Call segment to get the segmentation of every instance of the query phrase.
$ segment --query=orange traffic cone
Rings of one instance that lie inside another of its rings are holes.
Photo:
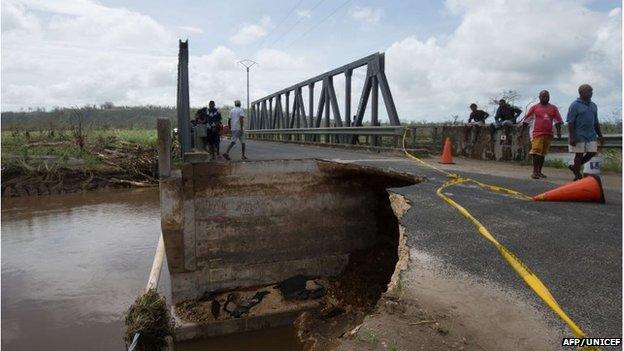
[[[449,137],[447,137],[444,144],[443,151],[441,159],[439,163],[444,164],[454,164],[453,160],[452,159],[452,146],[451,141]]]
[[[597,176],[589,175],[581,179],[564,185],[554,189],[535,196],[532,198],[537,201],[565,201],[588,202],[596,202],[605,203],[605,200],[600,178]]]

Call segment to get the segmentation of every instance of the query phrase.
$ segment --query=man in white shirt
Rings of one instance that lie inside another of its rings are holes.
[[[235,106],[230,112],[230,117],[229,121],[232,137],[231,142],[226,152],[222,155],[226,160],[230,160],[229,153],[232,148],[235,144],[237,140],[240,140],[242,149],[242,159],[245,160],[248,158],[245,155],[245,147],[244,122],[244,113],[241,107],[241,103],[239,100],[235,100],[234,104]]]

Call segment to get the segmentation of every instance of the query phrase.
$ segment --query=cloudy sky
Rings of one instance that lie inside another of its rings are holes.
[[[457,0],[435,1],[329,0],[166,1],[156,0],[121,1],[117,0],[1,0],[1,107],[3,111],[43,107],[97,104],[110,101],[118,105],[174,105],[178,38],[189,39],[190,57],[191,104],[198,107],[213,98],[219,106],[245,97],[245,71],[236,62],[246,57],[259,62],[251,71],[251,100],[258,98],[335,67],[375,52],[386,52],[386,71],[401,120],[444,121],[456,114],[466,118],[470,102],[486,105],[488,100],[504,90],[517,90],[521,96],[517,104],[523,107],[542,89],[551,90],[551,101],[565,109],[575,97],[578,84],[588,83],[594,86],[594,99],[603,118],[621,114],[622,96],[622,21],[621,2],[612,0]],[[353,102],[357,102],[364,72],[354,72]],[[336,77],[337,99],[342,99],[343,77]]]

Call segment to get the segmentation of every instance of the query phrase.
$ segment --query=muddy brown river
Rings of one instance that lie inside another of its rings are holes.
[[[72,195],[3,199],[1,212],[2,276],[1,316],[2,322],[2,350],[124,350],[121,336],[123,331],[122,314],[146,283],[160,232],[160,218],[157,189],[98,191]],[[168,289],[168,273],[163,271],[162,288]]]
[[[1,298],[2,350],[124,350],[123,335],[123,314],[146,283],[160,232],[160,214],[157,189],[100,191],[58,196],[7,198],[2,200],[1,217],[2,293]],[[301,348],[292,327],[286,327],[177,344],[175,350],[246,350],[253,349],[280,350],[297,350]],[[159,290],[165,294],[169,294],[168,270],[164,265]]]

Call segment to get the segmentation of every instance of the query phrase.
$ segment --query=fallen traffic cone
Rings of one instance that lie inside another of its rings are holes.
[[[604,195],[601,183],[600,177],[592,175],[589,175],[581,179],[564,185],[554,189],[535,196],[532,198],[537,201],[565,201],[588,202],[596,202],[605,203]]]
[[[441,159],[439,163],[444,164],[454,164],[454,163],[452,159],[452,148],[451,141],[449,137],[447,137],[444,144],[443,151]]]

